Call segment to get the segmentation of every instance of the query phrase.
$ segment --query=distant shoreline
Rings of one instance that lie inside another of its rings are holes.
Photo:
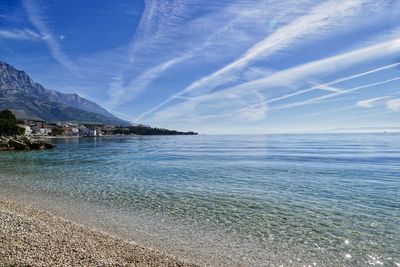
[[[125,138],[136,137],[140,137],[159,136],[157,137],[164,136],[194,136],[192,135],[135,135],[131,134],[133,135],[112,135],[92,136],[32,136],[32,138],[37,139],[72,139],[91,138]]]

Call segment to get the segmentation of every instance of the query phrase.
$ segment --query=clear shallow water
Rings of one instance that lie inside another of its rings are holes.
[[[92,225],[121,236],[207,265],[268,266],[280,265],[357,266],[373,265],[400,266],[400,134],[353,134],[312,135],[131,137],[122,139],[111,138],[54,140],[60,146],[54,151],[0,153],[0,187],[11,194],[45,200],[62,213],[75,214]]]

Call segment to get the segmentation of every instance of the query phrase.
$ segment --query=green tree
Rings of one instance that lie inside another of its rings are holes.
[[[16,117],[11,111],[6,109],[7,110],[4,110],[0,111],[0,135],[2,136],[6,135],[7,136],[24,135],[25,129],[18,126],[17,125],[17,121]]]
[[[51,131],[51,135],[54,136],[59,136],[63,135],[65,131],[63,130],[65,129],[59,128],[53,128]]]

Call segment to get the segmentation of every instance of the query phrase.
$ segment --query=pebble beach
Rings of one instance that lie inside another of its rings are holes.
[[[75,223],[40,210],[0,198],[0,266],[152,266],[193,267],[197,265],[188,263],[169,255],[125,241],[95,230],[84,227]]]

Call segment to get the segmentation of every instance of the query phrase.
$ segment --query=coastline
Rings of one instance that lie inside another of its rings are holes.
[[[74,265],[95,266],[168,266],[191,267],[198,266],[179,259],[171,255],[166,255],[155,250],[143,247],[86,227],[44,211],[0,197],[0,240],[0,266],[7,266],[35,265],[46,266]]]

